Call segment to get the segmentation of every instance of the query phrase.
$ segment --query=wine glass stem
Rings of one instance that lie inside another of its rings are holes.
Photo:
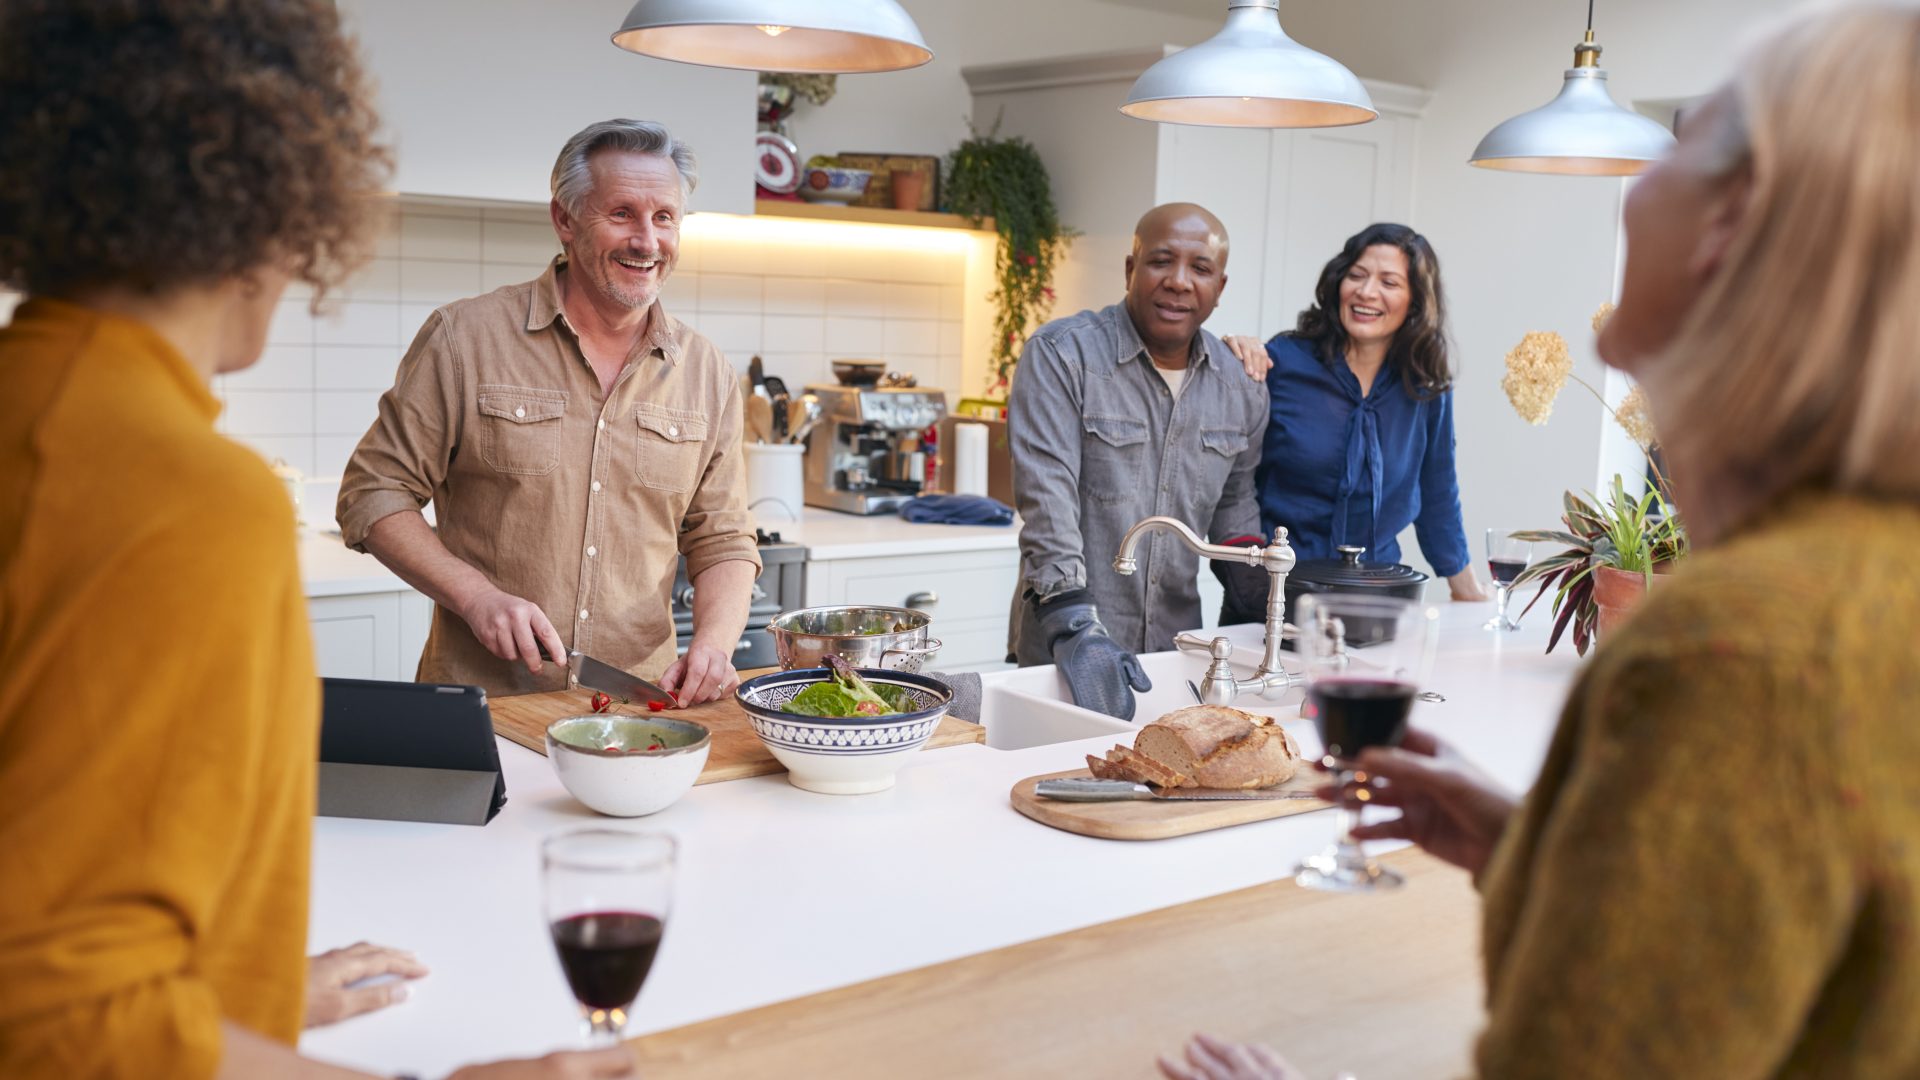
[[[1346,793],[1353,780],[1353,772],[1349,769],[1341,769],[1338,774],[1339,787],[1343,794],[1340,806],[1340,829],[1336,842],[1339,860],[1342,864],[1357,863],[1361,858],[1360,843],[1354,836],[1354,830],[1361,824],[1361,804]]]
[[[1496,583],[1496,600],[1498,615],[1501,622],[1505,623],[1508,619],[1507,611],[1511,593],[1511,589],[1509,585],[1502,583]]]
[[[619,1045],[622,1040],[627,1020],[627,1009],[600,1010],[600,1009],[587,1010],[586,1018],[588,1027],[587,1042],[590,1048],[605,1048]]]

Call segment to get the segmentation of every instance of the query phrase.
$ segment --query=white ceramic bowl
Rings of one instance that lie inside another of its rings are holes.
[[[622,818],[653,814],[672,804],[694,785],[708,758],[712,737],[705,726],[681,719],[610,714],[595,714],[558,719],[546,729],[547,755],[564,787],[579,801],[599,813]]]
[[[774,672],[743,682],[735,695],[748,715],[753,731],[787,770],[789,782],[803,790],[836,795],[866,794],[892,788],[899,766],[926,743],[946,714],[953,698],[951,689],[935,679],[907,672],[860,669],[859,674],[871,683],[903,687],[919,706],[914,712],[875,718],[829,718],[794,715],[781,710],[785,703],[808,686],[831,678],[826,668]]]

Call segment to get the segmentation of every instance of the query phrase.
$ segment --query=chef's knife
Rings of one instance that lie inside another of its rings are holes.
[[[590,657],[576,650],[570,653],[570,667],[575,681],[582,687],[603,692],[625,702],[670,708],[679,706],[673,695],[654,684],[632,675],[621,669]]]
[[[1126,781],[1085,778],[1045,779],[1036,784],[1035,793],[1041,797],[1068,802],[1145,801],[1269,801],[1316,798],[1311,792],[1295,791],[1206,789],[1175,789],[1163,792],[1145,785]]]

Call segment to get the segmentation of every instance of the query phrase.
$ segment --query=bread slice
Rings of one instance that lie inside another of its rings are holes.
[[[1163,763],[1124,746],[1116,746],[1108,751],[1104,760],[1090,755],[1086,756],[1090,772],[1097,778],[1126,780],[1130,782],[1151,784],[1162,787],[1191,786],[1187,778]]]
[[[1183,786],[1238,789],[1265,788],[1284,782],[1295,774],[1300,753],[1290,736],[1269,718],[1221,706],[1193,706],[1172,712],[1143,728],[1135,742],[1135,751],[1186,778]]]

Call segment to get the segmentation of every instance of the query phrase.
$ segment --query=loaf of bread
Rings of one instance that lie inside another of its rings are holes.
[[[1088,755],[1088,767],[1095,777],[1153,784],[1163,788],[1190,787],[1245,789],[1272,787],[1293,777],[1301,754],[1291,736],[1270,718],[1222,706],[1194,706],[1175,711],[1142,728],[1132,747],[1116,746],[1103,759]]]

